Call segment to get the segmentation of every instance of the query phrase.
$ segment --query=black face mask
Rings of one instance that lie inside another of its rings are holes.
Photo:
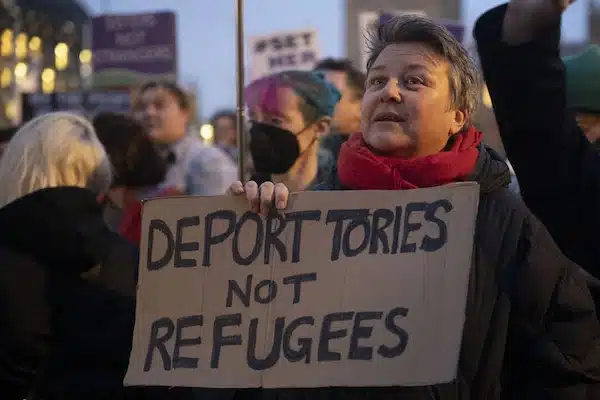
[[[297,137],[293,132],[275,126],[262,123],[253,122],[249,132],[251,137],[250,148],[255,170],[260,173],[282,174],[287,172],[294,164],[298,158],[302,155]],[[302,134],[303,130],[298,135]]]

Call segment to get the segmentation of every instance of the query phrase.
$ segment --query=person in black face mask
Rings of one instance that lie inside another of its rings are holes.
[[[329,153],[320,151],[318,139],[328,133],[334,109],[341,96],[338,90],[331,84],[325,80],[323,73],[304,71],[287,71],[264,77],[250,84],[246,89],[246,98],[250,119],[250,149],[255,171],[252,179],[258,182],[271,181],[277,183],[283,183],[292,191],[304,191],[320,181],[334,166],[334,159],[325,162],[318,157],[330,157]],[[319,168],[319,164],[326,167]]]

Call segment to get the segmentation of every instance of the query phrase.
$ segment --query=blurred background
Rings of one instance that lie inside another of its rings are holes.
[[[59,109],[78,110],[90,113],[106,110],[127,112],[136,86],[150,79],[176,80],[190,93],[195,105],[194,130],[206,141],[212,141],[213,131],[208,119],[218,110],[235,108],[235,1],[193,0],[0,0],[0,105],[0,127],[14,126],[40,113]],[[385,14],[417,12],[445,22],[469,50],[473,51],[471,32],[475,19],[488,8],[504,1],[486,0],[245,0],[246,81],[282,68],[311,69],[317,60],[326,57],[347,57],[358,67],[364,66],[364,31]],[[588,43],[600,43],[600,0],[578,0],[563,19],[563,51],[564,55],[576,53]],[[493,118],[485,92],[481,95],[485,102],[477,121],[493,143]]]

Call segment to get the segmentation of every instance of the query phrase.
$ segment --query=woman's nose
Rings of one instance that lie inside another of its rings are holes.
[[[381,100],[384,101],[391,101],[400,102],[401,100],[400,86],[397,79],[390,79],[385,86],[382,91]]]
[[[144,109],[143,114],[147,117],[151,117],[157,115],[157,108],[151,105],[149,106],[148,106]]]

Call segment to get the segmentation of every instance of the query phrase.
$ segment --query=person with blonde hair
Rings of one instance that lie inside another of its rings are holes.
[[[92,126],[86,119],[74,114],[61,112],[42,115],[25,124],[8,143],[0,164],[0,396],[3,400],[42,399],[75,399],[140,398],[145,400],[158,395],[157,390],[124,389],[122,382],[128,364],[135,316],[135,292],[138,249],[108,227],[103,218],[103,207],[98,199],[110,189],[112,174],[110,161]]]
[[[103,146],[98,139],[92,126],[85,118],[67,112],[58,112],[43,115],[28,122],[17,132],[7,145],[0,163],[0,207],[5,205],[24,195],[43,188],[63,186],[75,186],[89,189],[97,194],[102,194],[108,190],[112,177],[110,163]]]

